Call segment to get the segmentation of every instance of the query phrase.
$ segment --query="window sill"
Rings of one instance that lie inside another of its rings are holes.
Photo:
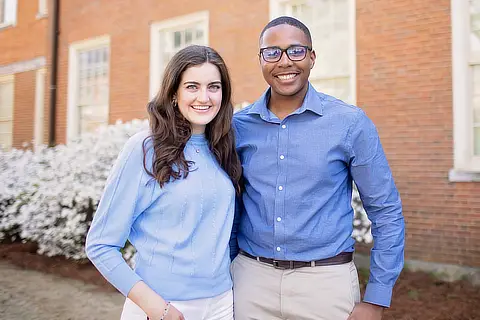
[[[46,13],[37,13],[36,18],[38,20],[45,18],[49,17],[48,16],[48,14]]]
[[[455,169],[451,169],[449,172],[449,176],[448,177],[450,182],[480,182],[480,172],[468,171]]]
[[[0,31],[4,31],[2,30],[7,29],[15,26],[14,24],[10,23],[0,23]]]

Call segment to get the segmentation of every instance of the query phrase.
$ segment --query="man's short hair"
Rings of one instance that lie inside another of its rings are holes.
[[[282,16],[277,18],[276,18],[268,23],[261,32],[259,40],[261,42],[264,34],[267,30],[273,27],[280,25],[286,24],[297,28],[301,30],[306,36],[308,40],[310,45],[312,45],[312,39],[311,34],[307,26],[303,23],[297,19],[289,16]]]

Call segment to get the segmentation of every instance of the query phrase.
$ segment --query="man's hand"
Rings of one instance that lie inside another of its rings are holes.
[[[381,320],[383,315],[384,309],[384,307],[368,303],[362,302],[357,304],[356,305],[351,314],[348,318],[347,320]]]

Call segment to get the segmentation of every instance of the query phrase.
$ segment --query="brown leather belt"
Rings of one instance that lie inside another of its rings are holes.
[[[254,256],[242,250],[241,249],[239,253],[249,258],[271,265],[275,268],[280,269],[293,269],[305,267],[336,265],[348,263],[353,260],[353,252],[344,252],[332,257],[319,260],[311,261],[294,261],[278,260],[267,258]]]

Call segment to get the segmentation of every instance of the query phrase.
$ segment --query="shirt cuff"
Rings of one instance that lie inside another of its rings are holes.
[[[126,297],[127,297],[130,291],[137,282],[142,281],[142,278],[138,275],[130,268],[126,262],[121,263],[114,269],[108,274],[108,280],[111,280],[111,284],[115,287]]]
[[[364,302],[366,302],[377,305],[385,307],[390,307],[392,295],[393,287],[385,286],[381,284],[377,283],[370,283],[370,281],[367,285],[364,297]]]

